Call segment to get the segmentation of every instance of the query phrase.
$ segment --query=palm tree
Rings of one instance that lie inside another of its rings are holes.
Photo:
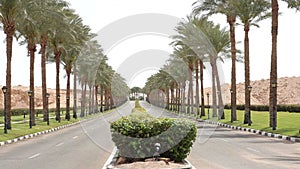
[[[50,42],[49,46],[54,55],[55,62],[56,66],[56,119],[59,123],[61,121],[60,114],[60,82],[59,78],[60,74],[60,70],[61,58],[64,53],[66,53],[67,49],[66,47],[76,40],[77,31],[76,33],[74,30],[74,25],[71,25],[73,17],[74,17],[74,11],[69,9],[68,4],[64,4],[60,6],[58,6],[57,10],[61,12],[63,14],[61,19],[60,20],[60,21],[55,22],[55,28],[53,29],[53,33],[51,37],[50,38]],[[66,117],[68,121],[70,118],[70,114],[68,113]],[[70,93],[67,94],[70,95]]]
[[[272,37],[272,44],[271,59],[271,63],[270,82],[270,87],[269,106],[270,119],[269,122],[271,128],[272,126],[273,130],[275,130],[277,125],[277,45],[278,25],[278,0],[273,0],[271,1],[272,9],[272,25],[271,29]]]
[[[250,26],[256,26],[258,27],[257,23],[262,20],[268,18],[270,15],[269,11],[270,5],[271,4],[267,1],[259,0],[240,0],[236,1],[232,1],[232,5],[234,6],[234,11],[243,24],[244,28],[245,35],[244,40],[244,50],[245,54],[244,59],[245,63],[245,109],[244,124],[246,124],[251,125],[250,102],[250,70],[250,65],[249,44],[249,37],[248,35],[250,30]]]
[[[3,29],[5,34],[6,34],[6,51],[7,59],[6,78],[6,82],[7,92],[6,101],[7,121],[7,128],[10,129],[12,128],[11,123],[11,65],[12,55],[13,35],[15,34],[17,23],[18,25],[18,20],[21,20],[23,16],[23,11],[21,7],[24,4],[19,0],[1,0],[0,3],[0,20],[3,25]]]
[[[188,73],[189,83],[188,92],[187,103],[188,107],[187,108],[187,112],[188,114],[192,112],[193,113],[194,98],[193,91],[193,75],[192,75],[194,71],[194,64],[197,59],[197,55],[195,53],[188,45],[184,44],[180,38],[181,37],[175,36],[173,36],[174,42],[170,43],[174,45],[174,54],[178,56],[179,58],[183,59],[189,69]],[[179,32],[180,32],[182,28],[181,25],[180,25],[175,29]],[[185,23],[181,23],[179,24],[184,24]]]
[[[97,41],[95,41],[89,40],[82,49],[80,57],[77,58],[77,64],[79,76],[79,81],[81,84],[82,89],[81,100],[81,112],[80,116],[83,117],[86,110],[86,86],[89,85],[90,91],[91,93],[92,91],[91,90],[95,84],[96,83],[98,69],[101,64],[101,61],[103,57],[101,46],[99,45]],[[90,109],[91,111],[92,102],[90,102]],[[90,99],[92,96],[92,94],[90,94]],[[91,98],[90,101],[92,101]]]
[[[39,35],[39,36],[38,40],[40,45],[41,63],[42,86],[43,110],[44,116],[44,121],[46,121],[48,116],[48,107],[46,95],[47,91],[46,69],[46,49],[49,44],[48,45],[49,40],[49,36],[53,33],[53,27],[56,27],[52,24],[63,19],[64,17],[61,12],[62,11],[56,10],[60,7],[68,5],[65,1],[61,0],[48,0],[46,1],[30,1],[31,3],[35,3],[35,4],[31,10],[31,20],[33,20],[38,31]]]
[[[138,92],[139,93],[143,90],[139,87],[133,87],[132,89],[131,87],[131,92],[134,98],[137,99]]]
[[[192,16],[192,19],[190,19],[190,22],[180,23],[181,28],[177,28],[179,35],[174,38],[180,39],[183,43],[188,45],[202,60],[209,58],[210,63],[212,67],[212,85],[213,91],[212,89],[213,99],[213,116],[216,117],[217,115],[217,106],[216,97],[218,94],[218,104],[220,108],[219,111],[219,118],[224,118],[223,108],[222,93],[217,91],[221,91],[220,80],[217,67],[217,59],[221,59],[221,56],[227,56],[228,50],[230,44],[229,33],[225,28],[221,29],[219,25],[215,25],[204,17],[198,19],[196,16]]]
[[[300,1],[298,0],[283,0],[283,1],[288,3],[288,7],[291,8],[293,8],[297,10],[298,11],[300,11]]]
[[[66,104],[66,119],[70,121],[70,78],[73,67],[75,65],[77,57],[79,56],[81,48],[85,43],[85,42],[89,40],[90,36],[89,35],[90,28],[89,27],[82,24],[82,19],[77,15],[70,11],[70,12],[67,16],[70,21],[69,21],[73,31],[76,38],[76,40],[72,41],[71,41],[66,45],[65,49],[66,49],[63,54],[61,60],[64,65],[64,68],[66,72],[67,77]],[[74,118],[76,118],[76,110],[73,111],[75,111],[73,115]]]
[[[279,9],[278,4],[278,0],[273,0],[271,1],[272,11],[272,24],[271,28],[272,40],[271,63],[270,82],[269,111],[270,115],[269,122],[270,127],[272,127],[274,131],[275,130],[277,126],[277,45],[278,25],[278,11]],[[300,10],[300,1],[296,0],[282,0],[288,3],[288,7],[291,8],[295,8],[296,10]]]
[[[235,121],[237,120],[236,111],[236,50],[235,29],[236,15],[234,12],[233,7],[231,1],[233,0],[218,0],[214,1],[210,0],[206,0],[201,3],[198,1],[193,4],[194,6],[193,12],[198,15],[202,12],[207,11],[207,15],[209,16],[214,14],[218,14],[218,13],[226,15],[228,24],[229,24],[230,28],[230,32],[231,50],[232,70],[231,71],[231,122]]]
[[[100,112],[103,112],[103,104],[104,88],[104,84],[106,79],[105,75],[106,67],[108,67],[107,62],[105,62],[109,59],[105,56],[101,59],[100,65],[98,66],[96,78],[95,85],[98,89],[98,85],[100,88]]]
[[[38,8],[36,4],[31,0],[25,0],[27,1],[23,1],[23,8],[24,8],[26,12],[24,12],[24,19],[19,21],[19,24],[17,25],[17,29],[20,34],[20,36],[22,36],[26,39],[20,43],[22,44],[27,43],[27,48],[30,59],[30,85],[29,90],[33,92],[31,97],[33,98],[31,102],[32,110],[32,115],[31,119],[32,121],[32,125],[35,125],[35,104],[34,79],[34,64],[36,48],[36,44],[38,43],[39,31],[36,25],[36,21],[32,19],[37,14],[39,9]]]

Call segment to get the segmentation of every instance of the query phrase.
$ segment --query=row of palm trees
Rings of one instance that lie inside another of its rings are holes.
[[[170,103],[177,105],[176,110],[190,113],[192,104],[194,106],[193,85],[193,79],[195,73],[196,89],[195,105],[197,108],[197,114],[204,115],[203,71],[203,62],[209,62],[212,70],[212,82],[213,116],[217,117],[217,104],[219,108],[219,118],[224,118],[222,109],[223,105],[220,87],[220,81],[218,72],[217,61],[229,57],[232,61],[231,84],[231,121],[237,120],[236,113],[236,62],[242,59],[245,65],[245,110],[244,123],[251,125],[250,102],[250,94],[251,90],[250,81],[250,65],[249,32],[251,26],[258,26],[258,22],[267,18],[272,17],[272,43],[271,62],[270,85],[270,127],[276,130],[277,120],[277,44],[278,22],[278,0],[272,0],[271,3],[266,0],[205,0],[193,2],[193,12],[186,20],[180,23],[176,28],[178,35],[173,36],[174,41],[172,44],[174,48],[173,56],[159,73],[149,78],[145,87],[149,97],[152,89],[160,89],[154,92],[154,99],[159,95],[159,91],[166,93],[170,98]],[[244,27],[244,54],[241,59],[237,54],[241,53],[236,48],[235,29],[237,18]],[[220,27],[207,19],[214,14],[221,14],[226,15],[229,26],[229,32],[225,29]],[[288,3],[290,8],[300,9],[300,0],[282,0]],[[181,60],[185,63],[180,63],[186,70],[177,69],[176,75],[182,76],[179,78],[168,69],[178,68],[178,60]],[[185,100],[185,91],[186,81],[189,84],[187,98]],[[199,82],[198,84],[199,74],[201,83],[201,98],[199,95]],[[168,76],[169,81],[159,81],[163,76]],[[198,108],[201,102],[201,109]],[[210,41],[207,45],[206,41]]]
[[[107,58],[102,54],[103,50],[96,40],[92,40],[95,36],[87,25],[84,25],[81,17],[77,15],[73,9],[69,8],[69,4],[63,0],[47,0],[43,1],[29,0],[0,0],[0,20],[3,26],[4,33],[6,34],[6,49],[7,59],[6,82],[7,91],[6,96],[7,128],[11,130],[11,70],[12,48],[14,37],[22,44],[26,44],[30,61],[30,85],[29,89],[32,93],[31,97],[34,98],[34,65],[35,55],[37,51],[37,45],[40,46],[39,54],[41,54],[42,89],[44,121],[47,121],[48,116],[48,107],[46,95],[47,91],[46,62],[55,62],[56,66],[56,120],[60,122],[60,66],[63,65],[66,72],[67,80],[66,107],[66,119],[70,121],[70,81],[71,73],[74,72],[74,112],[73,117],[77,119],[77,87],[77,75],[81,85],[85,90],[87,84],[90,90],[89,107],[89,112],[95,112],[91,110],[98,105],[98,92],[101,93],[101,99],[105,99],[105,102],[111,101],[105,104],[105,110],[114,106],[112,94],[113,93],[111,85],[113,80],[118,81],[114,83],[126,91],[128,87],[121,76],[115,73],[107,63]],[[86,100],[85,93],[81,96],[81,106],[82,110],[81,115],[85,110]],[[124,102],[125,96],[116,95],[117,103]],[[94,67],[89,67],[90,60],[94,62]],[[88,74],[93,71],[93,78]],[[31,122],[35,124],[34,117]],[[32,99],[32,105],[34,105],[34,99]],[[33,109],[33,118],[34,116],[34,107]],[[100,86],[100,91],[98,89]]]

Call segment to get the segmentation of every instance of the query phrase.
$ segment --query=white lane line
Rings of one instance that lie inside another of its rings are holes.
[[[60,143],[55,146],[57,147],[62,146],[64,143]]]
[[[74,136],[73,139],[77,139],[78,137],[79,136]]]
[[[41,154],[39,153],[36,154],[29,157],[28,158],[28,159],[32,159],[37,157]]]
[[[248,150],[259,153],[260,151],[257,150],[249,147],[247,147]]]

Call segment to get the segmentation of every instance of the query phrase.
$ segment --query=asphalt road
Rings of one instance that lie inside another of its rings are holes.
[[[123,106],[117,110],[111,113],[98,118],[87,121],[75,126],[71,127],[45,135],[41,135],[35,138],[0,147],[0,168],[3,169],[101,169],[110,155],[114,147],[110,134],[109,123],[119,118],[123,115],[128,115],[131,111],[132,107],[132,103]]]
[[[109,123],[121,117],[130,113],[133,106],[133,102],[125,105],[109,114],[104,115],[98,118],[83,122],[81,124],[52,133],[35,137],[35,138],[0,147],[0,168],[3,169],[96,169],[101,169],[110,155],[114,147],[111,137],[109,127]],[[198,137],[188,158],[195,168],[200,169],[214,168],[219,169],[227,168],[234,169],[260,168],[269,169],[300,168],[300,144],[288,142],[244,132],[231,130],[226,128],[222,128],[212,125],[203,123],[195,122],[198,127]],[[176,117],[176,115],[167,112],[161,109],[142,102],[141,105],[147,109],[151,114],[157,117]]]
[[[196,141],[188,158],[188,159],[196,169],[270,169],[300,169],[300,144],[287,141],[284,141],[273,138],[262,136],[247,132],[238,131],[220,127],[202,122],[196,122],[198,129],[197,134],[198,136]],[[178,115],[171,114],[159,108],[150,105],[146,103],[142,103],[142,106],[146,108],[153,115],[157,117],[175,117]]]

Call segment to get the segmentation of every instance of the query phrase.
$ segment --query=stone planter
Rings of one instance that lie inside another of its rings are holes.
[[[115,166],[118,158],[118,151],[114,151],[116,152],[114,153],[112,158],[108,163],[107,165],[102,168],[104,169],[124,169],[121,167],[122,168]],[[167,166],[161,169],[193,169],[193,166],[186,160],[184,160],[182,165],[180,166],[182,167],[172,167],[174,168]],[[145,163],[145,166],[149,166],[149,163],[145,162],[140,162],[139,165],[141,165],[141,163]],[[153,161],[152,164],[156,162],[154,161]]]

